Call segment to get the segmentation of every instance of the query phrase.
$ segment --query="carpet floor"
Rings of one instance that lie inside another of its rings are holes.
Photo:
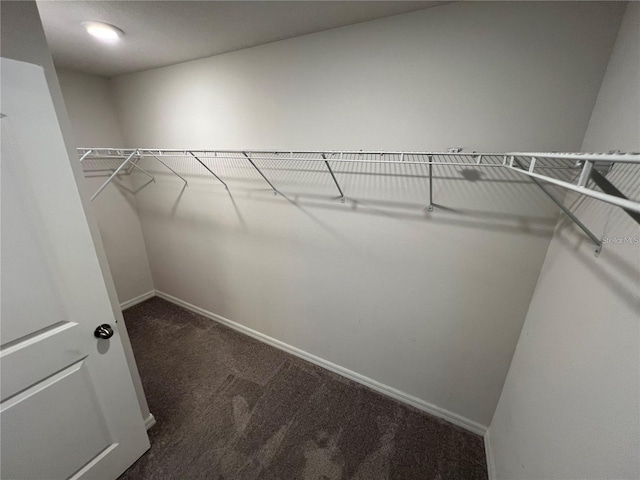
[[[361,385],[158,298],[153,298],[123,312],[150,409],[158,423],[149,430],[151,449],[119,478],[124,479],[184,479],[245,480],[262,479],[305,480],[462,479],[487,479],[483,438],[371,390]]]

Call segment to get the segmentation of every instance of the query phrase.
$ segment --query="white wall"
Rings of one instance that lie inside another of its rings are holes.
[[[149,292],[154,289],[144,241],[136,206],[136,201],[130,176],[120,176],[118,181],[110,184],[92,203],[120,303],[125,303]],[[108,79],[64,69],[58,69],[58,76],[71,124],[76,145],[84,147],[125,147],[118,121]],[[105,162],[97,162],[88,160],[89,167],[85,173],[84,183],[91,192],[96,192],[111,172],[97,174],[94,169],[101,166],[115,167],[115,165],[98,165]]]
[[[71,167],[76,181],[102,273],[115,320],[119,325],[118,329],[125,353],[140,406],[142,416],[146,419],[149,415],[149,411],[123,318],[119,306],[116,292],[98,227],[94,210],[90,207],[88,186],[84,184],[80,165],[76,160],[77,156],[71,126],[53,62],[46,40],[35,1],[0,1],[1,37],[1,56],[42,66],[45,74],[69,156]]]
[[[75,144],[81,147],[93,147],[97,146],[112,147],[125,147],[123,138],[116,112],[112,94],[107,78],[57,67],[56,71],[60,84],[72,127]]]
[[[166,147],[211,146],[232,148],[337,149],[440,149],[461,145],[476,150],[541,148],[579,150],[623,7],[601,3],[487,2],[476,4],[461,2],[403,15],[331,30],[184,64],[116,78],[123,131],[127,140]]]
[[[581,200],[572,195],[565,202],[600,237],[631,237],[636,244],[605,244],[599,259],[593,256],[593,247],[569,221],[563,218],[559,221],[542,270],[503,391],[487,437],[495,465],[494,479],[636,479],[640,477],[640,349],[638,336],[640,320],[640,226],[621,210],[589,199]],[[640,151],[640,3],[629,3],[583,144],[583,151]],[[640,167],[614,169],[608,178],[631,198],[640,198]]]
[[[607,69],[606,74],[599,92],[581,149],[586,152],[620,150],[630,152],[640,152],[640,4],[629,1]]]
[[[423,211],[429,195],[425,168],[335,166],[348,198],[347,204],[337,203],[335,189],[322,165],[287,164],[284,169],[262,162],[266,172],[287,197],[276,196],[246,162],[217,160],[210,165],[230,184],[230,195],[192,159],[176,159],[173,165],[191,176],[188,188],[170,174],[158,174],[158,181],[136,195],[155,288],[413,396],[482,429],[492,417],[557,217],[557,209],[534,185],[509,173],[457,168],[436,168],[435,201],[442,206],[431,215]],[[433,150],[460,145],[479,150],[579,150],[622,13],[620,3],[490,3],[457,3],[284,41],[219,56],[115,78],[113,84],[126,144],[144,147]]]

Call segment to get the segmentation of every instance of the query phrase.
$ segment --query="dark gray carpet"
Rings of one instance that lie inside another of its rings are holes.
[[[153,298],[126,311],[125,318],[150,409],[159,423],[149,431],[152,448],[120,478],[125,479],[280,479],[284,480],[487,479],[486,464],[482,438],[366,388],[358,384],[157,298]]]

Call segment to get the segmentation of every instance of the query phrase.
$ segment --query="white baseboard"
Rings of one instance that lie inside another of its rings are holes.
[[[423,400],[372,379],[340,366],[259,332],[189,303],[166,293],[156,290],[155,295],[177,305],[204,316],[265,343],[301,358],[368,387],[376,391],[419,409],[479,435],[485,435],[487,427],[464,417],[431,404]]]
[[[156,424],[156,420],[153,414],[149,413],[149,414],[144,420],[144,422],[146,430],[148,430]]]
[[[121,310],[124,310],[140,303],[156,295],[155,289],[145,293],[122,303],[120,305]]]
[[[488,480],[496,480],[497,478],[495,468],[495,463],[492,451],[490,439],[490,429],[487,430],[484,436],[484,440],[486,459],[488,475]]]

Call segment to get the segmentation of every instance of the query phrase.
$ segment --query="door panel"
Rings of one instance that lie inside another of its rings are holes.
[[[1,211],[2,225],[2,251],[1,255],[2,275],[12,280],[2,284],[3,295],[1,308],[0,327],[2,334],[2,344],[14,341],[34,331],[43,329],[62,320],[67,317],[56,287],[54,272],[50,262],[51,256],[43,242],[43,235],[38,230],[38,209],[27,177],[20,174],[20,164],[26,159],[20,159],[15,133],[11,131],[11,121],[6,116],[2,121],[2,154],[1,175],[13,181],[2,182],[2,207]],[[46,316],[40,315],[39,312],[48,312]]]
[[[2,364],[2,370],[8,372],[19,371],[21,375],[0,375],[2,401],[36,384],[42,379],[54,373],[62,370],[86,356],[78,347],[80,343],[78,325],[73,322],[61,322],[51,327],[41,330],[3,347],[0,351],[0,360]]]
[[[115,478],[149,448],[149,442],[120,339],[117,326],[73,172],[42,68],[38,66],[2,58],[0,73],[2,82],[1,100],[2,130],[0,177],[2,270],[0,351],[2,396],[0,406],[1,455],[0,476],[9,479]],[[95,327],[104,323],[110,324],[115,333],[109,340],[94,337]]]
[[[81,467],[87,464],[99,454],[113,444],[105,421],[97,401],[85,363],[81,360],[50,377],[34,385],[2,404],[1,410],[3,431],[21,432],[15,439],[3,439],[3,460],[2,473],[4,478],[29,479],[70,478]],[[64,440],[59,429],[60,425],[65,425]],[[21,457],[28,452],[28,463]]]

